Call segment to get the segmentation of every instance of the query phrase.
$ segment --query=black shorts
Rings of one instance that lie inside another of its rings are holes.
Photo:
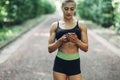
[[[81,73],[80,66],[80,59],[70,60],[64,60],[56,56],[54,63],[53,71],[63,73],[69,76],[79,74]]]

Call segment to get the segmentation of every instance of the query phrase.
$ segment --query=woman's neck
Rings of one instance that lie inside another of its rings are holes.
[[[69,19],[63,18],[63,22],[64,21],[67,23],[71,23],[76,19],[73,18]]]
[[[63,21],[66,23],[70,24],[71,22],[71,24],[76,22],[76,19],[72,18],[73,19],[67,19],[63,18]]]

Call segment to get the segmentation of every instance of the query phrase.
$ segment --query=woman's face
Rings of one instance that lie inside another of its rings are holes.
[[[74,15],[75,11],[75,3],[73,2],[67,2],[62,6],[62,10],[63,12],[64,18],[68,19],[72,19]]]

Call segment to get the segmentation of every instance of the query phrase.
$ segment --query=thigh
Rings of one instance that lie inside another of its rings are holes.
[[[78,75],[69,76],[69,80],[82,80],[82,75],[80,74],[76,74]]]
[[[67,80],[67,78],[66,74],[61,73],[53,71],[53,76],[54,80]]]

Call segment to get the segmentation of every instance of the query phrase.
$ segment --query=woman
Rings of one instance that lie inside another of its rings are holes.
[[[54,80],[82,80],[82,77],[80,67],[79,48],[80,49],[86,52],[87,50],[88,52],[88,44],[87,29],[84,23],[75,19],[74,16],[75,11],[76,7],[76,4],[74,0],[64,0],[61,7],[63,12],[63,19],[57,22],[55,22],[51,25],[50,34],[48,45],[48,49],[49,53],[51,53],[57,50],[58,48],[58,50],[54,63],[53,74]]]

